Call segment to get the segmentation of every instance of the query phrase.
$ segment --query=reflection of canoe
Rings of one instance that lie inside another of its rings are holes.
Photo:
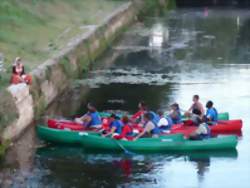
[[[211,126],[210,127],[211,132],[212,134],[221,133],[228,133],[237,132],[237,133],[241,131],[242,125],[242,120],[230,120],[226,121],[219,121],[218,124]],[[182,124],[177,124],[179,125],[174,125],[172,128],[171,133],[181,133],[187,136],[191,134],[197,127],[195,126],[185,126]]]
[[[221,120],[229,120],[229,113],[227,112],[223,112],[218,114],[218,119]],[[112,113],[106,112],[99,112],[99,113],[102,118],[109,117],[111,114]],[[117,116],[122,117],[122,113],[118,113]],[[185,116],[183,116],[183,119],[185,119]]]
[[[37,133],[40,139],[50,142],[62,144],[77,144],[82,143],[82,137],[85,135],[91,135],[101,137],[97,135],[99,134],[98,133],[92,132],[80,132],[76,131],[64,130],[50,128],[43,126],[37,126]],[[165,140],[163,139],[178,141],[182,141],[183,139],[183,135],[181,134],[173,134],[169,135],[164,135],[159,138],[144,138],[138,139],[145,144],[146,144],[151,141],[158,141],[161,139]]]
[[[110,138],[104,138],[99,136],[93,135],[82,135],[81,142],[84,148],[88,150],[113,151],[122,152],[123,148],[124,148],[130,151],[147,153],[154,152],[167,152],[174,151],[172,152],[193,151],[201,151],[230,149],[236,148],[237,142],[237,136],[228,136],[208,139],[200,141],[192,141],[186,140],[178,141],[174,141],[170,139],[158,139],[147,142],[139,138],[137,141],[125,141],[121,140],[117,141]]]

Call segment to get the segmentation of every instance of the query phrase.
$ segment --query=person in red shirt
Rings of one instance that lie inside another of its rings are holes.
[[[120,134],[113,137],[116,139],[132,140],[133,140],[133,128],[131,123],[128,117],[127,116],[123,116],[122,120],[123,124],[122,130]]]
[[[131,119],[133,122],[137,122],[138,123],[142,121],[143,117],[143,116],[147,111],[147,107],[144,101],[142,101],[138,103],[138,106],[139,110],[133,115],[132,115]]]
[[[22,58],[18,57],[15,59],[15,63],[13,65],[12,70],[12,74],[11,78],[10,83],[13,84],[25,83],[29,85],[32,83],[32,77],[30,75],[26,74],[25,73],[24,65],[21,63],[21,59]]]

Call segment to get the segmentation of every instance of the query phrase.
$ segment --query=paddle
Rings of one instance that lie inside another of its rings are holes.
[[[124,152],[125,154],[130,155],[134,155],[136,154],[132,152],[127,150],[127,149],[116,140],[112,138],[111,138]]]

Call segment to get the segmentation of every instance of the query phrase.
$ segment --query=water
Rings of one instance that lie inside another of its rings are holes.
[[[120,154],[86,154],[79,148],[48,146],[36,150],[37,144],[33,130],[24,134],[25,142],[21,141],[10,153],[3,165],[3,169],[0,176],[3,185],[14,187],[172,187],[249,187],[250,171],[250,152],[248,147],[250,140],[249,116],[250,102],[250,88],[248,82],[250,78],[250,36],[249,32],[250,24],[250,11],[238,9],[223,10],[219,9],[199,8],[201,9],[181,9],[169,12],[161,17],[149,17],[142,23],[138,23],[132,26],[109,52],[92,67],[93,71],[89,74],[85,80],[80,80],[75,83],[72,91],[62,97],[48,110],[47,114],[65,115],[69,116],[78,113],[84,113],[86,101],[94,101],[100,110],[118,110],[135,112],[138,101],[144,99],[152,109],[167,109],[170,104],[177,101],[184,110],[190,106],[192,94],[199,94],[203,103],[209,100],[213,100],[218,111],[228,111],[232,119],[240,118],[244,120],[243,135],[239,140],[237,151],[229,151],[176,154],[137,155],[130,157]]]

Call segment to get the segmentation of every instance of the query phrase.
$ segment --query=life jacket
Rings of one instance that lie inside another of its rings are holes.
[[[153,123],[157,125],[158,121],[159,123],[160,117],[160,116],[154,112],[153,111],[149,111],[150,116],[151,114],[151,119]]]
[[[156,123],[154,123],[155,122],[151,120],[152,124],[153,123],[154,127],[150,132],[151,135],[159,135],[161,132]],[[143,126],[143,128],[145,128],[148,122],[145,122]]]
[[[123,124],[120,120],[114,120],[114,121],[110,123],[110,128],[111,130],[114,126],[116,128],[115,133],[120,134],[121,134],[122,130]]]
[[[122,135],[125,137],[129,136],[133,136],[133,129],[131,125],[129,124],[127,124],[123,126],[122,131]]]
[[[172,118],[171,116],[171,119],[173,123],[173,124],[177,124],[182,122],[182,118],[180,110],[177,110],[177,117],[176,118]]]
[[[208,123],[212,125],[217,124],[218,118],[218,114],[217,110],[213,107],[213,108],[208,109],[206,114],[206,118],[209,114],[210,116],[211,111],[212,113],[213,117],[212,115],[212,120],[208,122]]]
[[[91,118],[91,120],[87,126],[89,127],[97,125],[102,125],[102,121],[100,116],[98,112],[88,112],[87,115],[89,115]]]

